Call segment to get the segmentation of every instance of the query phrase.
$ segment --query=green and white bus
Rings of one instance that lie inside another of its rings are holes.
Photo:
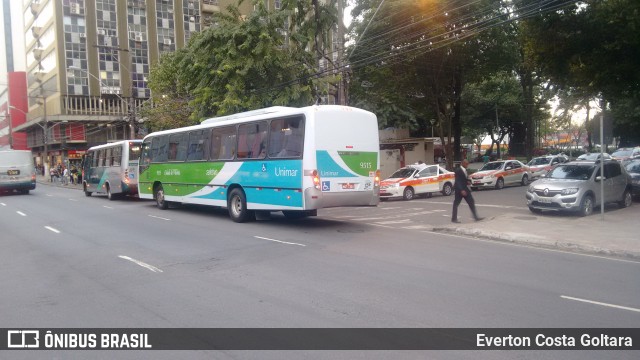
[[[94,193],[99,193],[106,194],[109,200],[113,200],[122,195],[138,195],[138,180],[137,175],[139,158],[140,158],[142,140],[125,140],[92,147],[88,150],[83,159],[82,170],[82,175],[83,189],[86,196],[90,196]]]
[[[317,215],[317,209],[331,207],[354,206],[376,206],[379,202],[379,143],[377,118],[373,113],[352,107],[325,105],[300,108],[274,107],[205,120],[200,125],[152,133],[144,137],[140,162],[139,197],[145,199],[155,199],[158,208],[166,209],[170,203],[183,203],[209,205],[227,208],[232,221],[241,222],[255,219],[255,211],[281,211],[288,219]]]

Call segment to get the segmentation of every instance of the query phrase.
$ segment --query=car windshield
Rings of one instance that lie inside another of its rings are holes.
[[[620,150],[615,152],[611,155],[614,157],[628,157],[632,155],[632,151],[634,150]]]
[[[501,169],[504,163],[502,162],[492,162],[484,165],[479,171],[492,170],[494,170]]]
[[[626,170],[630,173],[636,173],[640,174],[640,161],[633,161],[625,166]]]
[[[398,170],[391,175],[391,178],[405,178],[409,177],[414,173],[415,169],[413,168],[402,168]]]
[[[547,174],[547,178],[560,179],[585,180],[588,180],[596,167],[595,165],[561,165],[556,167],[551,171]]]
[[[527,164],[530,166],[542,165],[546,165],[550,163],[551,162],[551,158],[534,158]]]

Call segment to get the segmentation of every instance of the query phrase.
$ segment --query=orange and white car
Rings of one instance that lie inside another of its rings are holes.
[[[475,190],[479,188],[492,188],[501,189],[508,184],[520,184],[524,186],[528,185],[532,175],[528,166],[517,160],[502,160],[500,161],[488,162],[476,172],[470,175],[471,189]]]
[[[526,165],[530,167],[531,175],[530,180],[537,178],[545,174],[550,170],[556,165],[567,161],[565,157],[561,156],[543,156],[534,158]]]
[[[446,196],[452,195],[455,178],[455,174],[437,165],[416,164],[401,168],[392,174],[391,177],[381,182],[380,191],[380,199],[395,198],[402,198],[409,201],[418,195],[432,195],[433,193],[440,192]]]

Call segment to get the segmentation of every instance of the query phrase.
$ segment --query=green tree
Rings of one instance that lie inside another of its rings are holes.
[[[237,5],[229,6],[226,13],[217,13],[217,25],[193,36],[186,48],[173,53],[164,55],[159,63],[152,68],[149,85],[152,91],[155,107],[146,111],[145,115],[151,128],[156,130],[196,124],[206,117],[230,114],[253,109],[274,106],[305,106],[313,103],[316,97],[317,67],[316,58],[310,53],[302,50],[310,41],[306,32],[309,26],[300,20],[301,15],[296,16],[296,9],[302,2],[286,2],[283,9],[269,12],[261,1],[255,1],[255,11],[244,18],[240,13]],[[326,15],[319,17],[324,21],[318,26],[322,29],[327,26]],[[293,24],[302,24],[298,28]]]

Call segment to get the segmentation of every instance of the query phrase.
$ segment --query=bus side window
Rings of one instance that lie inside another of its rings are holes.
[[[90,157],[90,161],[89,166],[94,168],[98,166],[98,155],[95,151],[91,151],[89,155]]]
[[[189,135],[189,139],[187,151],[187,161],[196,161],[204,159],[204,144],[203,131],[192,131]]]
[[[164,135],[157,138],[153,140],[152,146],[156,152],[152,158],[152,162],[166,162],[168,157],[168,136]]]
[[[303,118],[297,117],[296,118],[282,119],[271,121],[269,145],[269,156],[274,158],[297,157],[301,156],[303,152],[304,124]]]
[[[122,157],[122,149],[120,146],[118,147],[113,148],[112,159],[112,166],[119,166],[121,165]]]
[[[105,165],[105,149],[100,149],[98,152],[98,167],[104,167]]]
[[[213,129],[211,136],[211,154],[210,158],[213,160],[233,160],[236,150],[236,131],[234,126],[228,126],[230,127],[225,127]]]
[[[113,159],[113,149],[111,148],[107,148],[106,151],[106,155],[105,157],[106,161],[105,165],[106,167],[110,167],[112,165]]]
[[[238,126],[238,153],[237,155],[238,159],[257,159],[266,157],[267,133],[267,125],[265,121],[257,123],[245,124]]]

